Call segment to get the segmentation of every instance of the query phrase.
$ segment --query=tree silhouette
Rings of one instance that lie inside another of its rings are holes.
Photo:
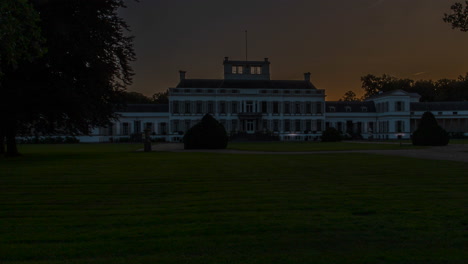
[[[450,14],[446,14],[445,12],[443,20],[448,23],[452,24],[452,29],[458,29],[463,32],[464,32],[468,31],[468,1],[465,1],[465,4],[457,2],[452,5],[451,7],[452,13]]]
[[[11,135],[11,130],[6,130],[6,124],[11,123],[10,110],[7,106],[7,103],[15,92],[15,88],[6,86],[2,82],[4,75],[17,69],[20,64],[26,61],[31,61],[43,54],[45,50],[42,45],[44,41],[41,35],[40,29],[38,24],[39,20],[39,15],[30,3],[26,0],[2,0],[0,3],[0,94],[0,154],[5,153],[5,135],[10,134],[7,141],[11,154],[16,153],[15,147],[16,147],[14,136]]]
[[[126,36],[127,24],[117,14],[117,9],[125,7],[124,0],[89,1],[85,0],[64,1],[54,0],[32,0],[33,5],[40,15],[39,25],[46,42],[47,53],[39,59],[21,64],[15,69],[7,73],[1,81],[2,90],[10,91],[2,103],[2,108],[9,110],[7,115],[1,116],[0,124],[6,124],[7,142],[14,142],[15,136],[23,131],[39,133],[88,134],[94,126],[106,126],[112,118],[116,118],[115,110],[121,99],[120,95],[131,82],[133,73],[129,63],[135,59],[132,41],[132,37]],[[17,155],[16,145],[7,146],[8,155]],[[22,38],[23,32],[16,32]]]

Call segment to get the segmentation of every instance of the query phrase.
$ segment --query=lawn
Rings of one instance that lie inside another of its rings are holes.
[[[278,155],[253,155],[198,153],[153,153],[134,152],[140,145],[83,145],[21,146],[24,157],[12,159],[0,158],[0,263],[52,263],[259,263],[465,263],[468,258],[468,180],[466,163],[426,160],[362,154]]]
[[[401,145],[397,142],[381,142],[379,143],[363,142],[356,143],[352,142],[230,142],[228,146],[229,149],[241,150],[258,151],[288,152],[317,151],[335,151],[358,150],[387,150],[400,149],[423,148],[411,145],[411,143],[402,143]]]

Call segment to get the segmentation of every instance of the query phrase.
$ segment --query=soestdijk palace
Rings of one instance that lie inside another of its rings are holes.
[[[267,57],[262,61],[234,61],[224,58],[224,79],[186,79],[186,72],[180,70],[180,83],[174,88],[169,88],[169,105],[128,105],[124,111],[119,112],[120,118],[109,126],[95,129],[92,135],[79,137],[81,142],[99,142],[114,141],[143,133],[144,129],[149,129],[153,138],[173,142],[179,142],[186,131],[199,121],[208,112],[224,125],[228,133],[245,135],[263,133],[274,134],[282,140],[304,141],[309,140],[318,140],[326,128],[333,127],[345,134],[358,135],[364,139],[389,139],[410,138],[411,133],[417,128],[417,123],[425,111],[431,111],[436,117],[440,125],[450,133],[468,133],[468,102],[419,102],[420,95],[399,90],[380,94],[361,102],[325,101],[325,90],[316,88],[310,79],[311,73],[305,73],[303,80],[271,80],[270,75],[270,63]]]

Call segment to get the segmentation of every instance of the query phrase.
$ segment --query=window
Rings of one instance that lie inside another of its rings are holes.
[[[191,103],[188,101],[186,101],[185,104],[185,114],[189,114],[191,113],[190,109],[191,111],[190,107],[191,109]]]
[[[284,123],[284,130],[286,131],[290,131],[290,120],[285,120]]]
[[[243,74],[243,67],[241,66],[232,66],[232,74]]]
[[[128,122],[124,122],[123,124],[122,122],[122,134],[125,135],[129,135],[129,124]]]
[[[207,92],[210,93],[214,93],[214,90],[212,89],[208,89]]]
[[[299,90],[295,90],[295,94],[301,94],[301,91]]]
[[[404,122],[402,121],[396,121],[396,132],[400,133],[403,132],[404,132]]]
[[[239,93],[239,90],[233,90],[230,92],[235,93]]]
[[[301,129],[301,120],[295,120],[295,131],[299,132]]]
[[[191,127],[191,121],[189,120],[185,120],[185,131],[189,130]]]
[[[279,102],[273,102],[273,114],[279,114]]]
[[[232,131],[237,131],[238,129],[238,124],[236,119],[232,119],[234,120],[231,120],[232,125],[231,128]]]
[[[226,104],[223,100],[223,102],[220,102],[220,113],[222,114],[226,114]]]
[[[286,90],[282,93],[287,94],[291,93],[290,92],[289,90]]]
[[[290,114],[290,104],[289,102],[285,102],[284,105],[284,114]]]
[[[179,130],[179,122],[178,120],[174,120],[173,123],[172,132],[178,132]]]
[[[301,114],[301,104],[300,102],[296,102],[295,105],[295,114]]]
[[[318,102],[320,103],[317,103],[317,111],[316,109],[317,113],[318,114],[322,114],[322,103]]]
[[[311,114],[312,112],[312,104],[310,102],[306,102],[305,107],[306,114]]]
[[[275,94],[278,94],[279,92],[279,90],[273,90],[274,95]]]
[[[214,105],[213,101],[209,101],[208,104],[208,113],[212,114],[213,112],[214,114]]]
[[[173,109],[173,114],[179,114],[179,102],[177,101],[173,101],[173,107],[172,111]]]
[[[262,94],[266,94],[267,92],[267,90],[260,90],[261,95]]]
[[[246,106],[246,112],[249,113],[253,113],[254,109],[253,111],[253,102],[251,101],[247,101]]]
[[[190,93],[190,89],[184,89],[184,93]]]
[[[335,112],[336,110],[337,109],[333,106],[329,106],[329,112]]]
[[[134,121],[134,133],[141,133],[141,121]]]
[[[148,122],[144,124],[145,128],[145,130],[149,130],[150,132],[154,132],[153,125],[153,123],[149,122]]]
[[[366,106],[362,106],[361,109],[362,112],[367,112],[368,110]]]
[[[273,123],[273,131],[278,132],[279,130],[279,120],[274,120]]]
[[[438,112],[438,115],[443,115],[443,112]]]
[[[204,91],[201,89],[196,89],[196,93],[202,93]]]
[[[233,114],[237,114],[238,112],[238,103],[234,101],[231,103],[232,112]]]
[[[306,120],[305,125],[306,126],[305,129],[307,131],[311,131],[312,129],[311,122],[312,124],[311,120]]]
[[[346,106],[345,109],[346,112],[351,112],[351,107],[350,106]]]
[[[267,103],[266,101],[262,101],[261,105],[261,109],[262,113],[266,113],[268,112],[267,107]]]
[[[250,67],[251,73],[252,74],[261,74],[261,66],[252,66]]]
[[[458,115],[458,112],[453,112],[453,115]]]
[[[307,94],[311,94],[311,92],[312,91],[308,90],[304,92]]]
[[[160,133],[164,135],[165,134],[167,134],[167,126],[165,122],[161,122],[159,125],[159,129]]]
[[[396,102],[395,103],[395,111],[404,111],[404,102],[400,101]]]
[[[201,101],[197,101],[196,104],[196,113],[198,114],[202,114],[203,110],[202,112],[202,103]]]

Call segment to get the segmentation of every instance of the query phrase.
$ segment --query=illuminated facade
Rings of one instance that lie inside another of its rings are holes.
[[[420,103],[418,94],[397,90],[377,95],[362,102],[325,101],[325,90],[317,89],[312,83],[310,73],[305,73],[302,80],[270,80],[270,61],[266,58],[262,61],[233,61],[226,57],[223,62],[224,72],[224,79],[187,79],[185,71],[180,71],[180,80],[177,86],[169,89],[169,105],[131,105],[124,111],[120,112],[121,118],[110,127],[96,129],[93,136],[79,138],[84,142],[109,141],[141,134],[145,128],[150,129],[153,138],[173,142],[179,142],[186,131],[200,120],[205,114],[209,113],[222,123],[230,135],[243,135],[268,134],[277,136],[282,140],[306,141],[319,140],[322,133],[327,127],[333,127],[350,136],[366,139],[388,139],[409,138],[417,126],[417,122],[425,111],[432,111],[441,125],[450,133],[468,133],[468,102]]]

